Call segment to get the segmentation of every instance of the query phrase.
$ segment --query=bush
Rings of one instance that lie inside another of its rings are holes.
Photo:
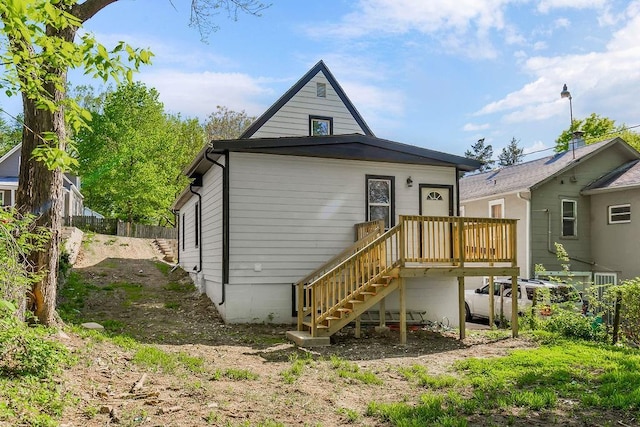
[[[28,327],[13,315],[16,308],[13,304],[5,300],[0,300],[0,374],[7,377],[24,377],[29,376],[39,378],[49,378],[60,370],[61,366],[69,360],[68,350],[58,343],[46,339],[47,330],[42,327]]]
[[[625,281],[619,286],[613,287],[608,290],[610,300],[615,300],[616,296],[620,298],[620,332],[623,339],[637,346],[640,346],[640,277]]]
[[[557,333],[565,337],[596,341],[606,341],[607,337],[606,329],[601,322],[598,322],[596,317],[589,317],[568,310],[560,309],[556,309],[553,314],[549,319],[539,322],[541,329],[551,332]]]

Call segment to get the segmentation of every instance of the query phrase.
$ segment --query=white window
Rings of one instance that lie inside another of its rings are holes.
[[[386,229],[390,228],[393,224],[394,211],[393,208],[393,186],[394,182],[393,177],[375,176],[367,176],[367,221],[384,219]]]
[[[562,231],[561,237],[577,237],[577,201],[573,200],[563,199],[561,202]]]
[[[489,202],[489,217],[492,218],[504,218],[504,199],[496,199],[498,200],[493,200]]]
[[[332,135],[333,133],[332,118],[328,117],[318,117],[310,116],[310,135],[315,136]]]
[[[326,98],[326,83],[317,82],[316,85],[317,93],[317,97],[321,97]]]
[[[608,224],[631,223],[631,208],[630,204],[624,204],[622,205],[614,205],[608,207]]]

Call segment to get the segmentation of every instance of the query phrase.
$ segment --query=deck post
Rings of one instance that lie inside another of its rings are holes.
[[[512,298],[512,311],[511,315],[512,331],[512,337],[517,339],[518,335],[518,293],[519,287],[518,283],[517,276],[513,275],[511,279],[512,286],[511,294]]]
[[[464,276],[458,276],[458,287],[459,309],[459,314],[460,336],[460,340],[466,339],[466,315],[464,295],[465,287],[465,280]]]
[[[355,322],[355,338],[361,338],[361,316],[357,316]]]
[[[304,290],[305,285],[302,283],[298,283],[296,291],[297,291],[297,330],[302,332],[303,328],[304,308],[304,294],[305,288]]]
[[[494,315],[495,313],[495,290],[494,277],[492,274],[489,278],[489,296],[490,294],[489,303],[489,324],[490,328],[493,328],[495,323]],[[493,266],[493,263],[490,263],[490,266]]]
[[[383,298],[379,303],[379,326],[381,327],[385,327],[386,325],[386,298]]]
[[[399,292],[400,314],[400,343],[405,346],[407,339],[406,314],[406,294],[405,278],[399,278]]]

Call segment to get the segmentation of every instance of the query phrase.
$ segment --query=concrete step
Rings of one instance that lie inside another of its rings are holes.
[[[287,331],[286,335],[288,339],[292,341],[297,345],[301,347],[309,347],[330,346],[330,337],[327,336],[323,337],[312,337],[310,333],[306,331]]]

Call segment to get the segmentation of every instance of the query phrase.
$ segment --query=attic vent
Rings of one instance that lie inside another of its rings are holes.
[[[326,98],[326,83],[317,82],[316,84],[317,88],[317,97],[321,97]]]

